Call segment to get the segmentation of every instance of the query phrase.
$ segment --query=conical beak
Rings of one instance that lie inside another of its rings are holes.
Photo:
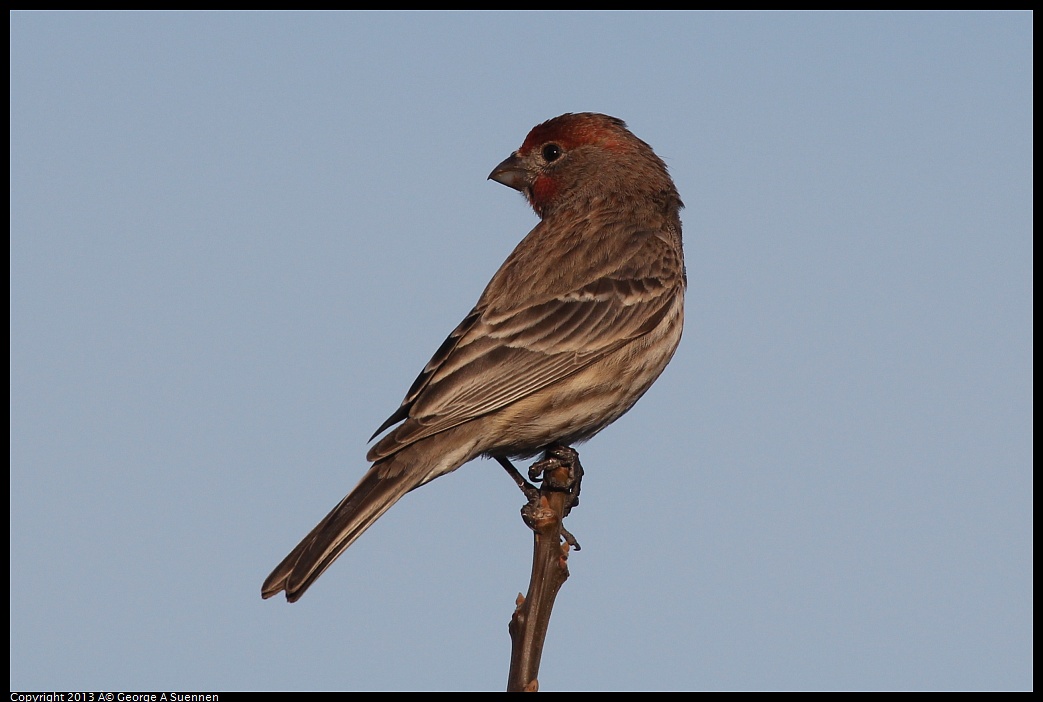
[[[531,173],[524,167],[522,160],[516,152],[496,166],[490,174],[488,178],[519,191],[525,191],[532,183]]]

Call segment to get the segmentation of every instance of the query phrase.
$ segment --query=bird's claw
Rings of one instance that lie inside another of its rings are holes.
[[[534,482],[540,482],[543,488],[570,493],[570,498],[566,507],[565,516],[569,513],[572,507],[578,506],[581,483],[584,471],[580,462],[578,452],[571,447],[562,445],[553,445],[546,450],[543,458],[532,465],[528,471],[529,478]],[[566,478],[562,480],[556,469],[566,468]]]
[[[561,533],[562,537],[565,541],[573,550],[577,551],[581,551],[581,546],[573,535],[562,525],[561,529]]]
[[[528,471],[529,479],[535,482],[545,481],[545,487],[557,490],[568,490],[581,479],[583,472],[577,451],[570,446],[555,445],[546,449],[543,458],[532,465]],[[566,468],[568,472],[568,478],[564,483],[546,475],[557,468]]]
[[[573,507],[578,505],[583,470],[577,450],[563,445],[552,445],[545,450],[543,458],[532,465],[528,471],[529,480],[540,483],[540,488],[525,480],[507,457],[495,457],[512,478],[526,497],[527,503],[521,510],[521,515],[527,526],[536,531],[542,520],[546,518],[546,509],[541,501],[541,489],[567,493],[568,497],[564,509],[563,517],[568,515]],[[562,525],[561,535],[565,542],[576,551],[580,551],[580,545],[573,535]],[[557,469],[564,469],[564,475]]]

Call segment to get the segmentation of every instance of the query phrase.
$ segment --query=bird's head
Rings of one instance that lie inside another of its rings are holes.
[[[674,189],[663,162],[655,155],[650,146],[632,134],[621,119],[597,113],[568,113],[539,124],[531,130],[520,148],[495,168],[489,178],[523,193],[537,214],[544,218],[564,204],[582,202],[615,194],[646,194],[648,184],[655,190]]]

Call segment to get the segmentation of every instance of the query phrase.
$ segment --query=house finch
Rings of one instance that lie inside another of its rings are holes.
[[[587,440],[627,412],[659,376],[673,355],[682,334],[685,279],[679,211],[683,205],[663,161],[620,120],[599,113],[564,114],[532,128],[521,147],[493,170],[489,178],[523,193],[541,221],[517,246],[490,281],[477,304],[439,348],[412,385],[401,405],[373,436],[397,424],[366,455],[373,464],[357,485],[272,572],[261,587],[264,599],[284,590],[289,601],[296,601],[348,546],[403,495],[479,456],[525,458],[549,448]]]

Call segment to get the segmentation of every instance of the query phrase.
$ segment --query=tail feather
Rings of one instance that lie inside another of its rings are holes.
[[[313,582],[375,521],[406,493],[423,482],[411,470],[403,471],[391,476],[378,462],[369,470],[362,480],[300,543],[273,571],[262,584],[262,597],[266,599],[284,591],[289,602],[297,601]]]
[[[483,452],[486,447],[480,442],[487,433],[481,419],[468,425],[454,428],[401,448],[392,454],[375,462],[359,483],[293,550],[273,571],[262,585],[262,597],[266,599],[285,590],[287,601],[296,602],[311,585],[354,541],[407,492],[455,469]]]

